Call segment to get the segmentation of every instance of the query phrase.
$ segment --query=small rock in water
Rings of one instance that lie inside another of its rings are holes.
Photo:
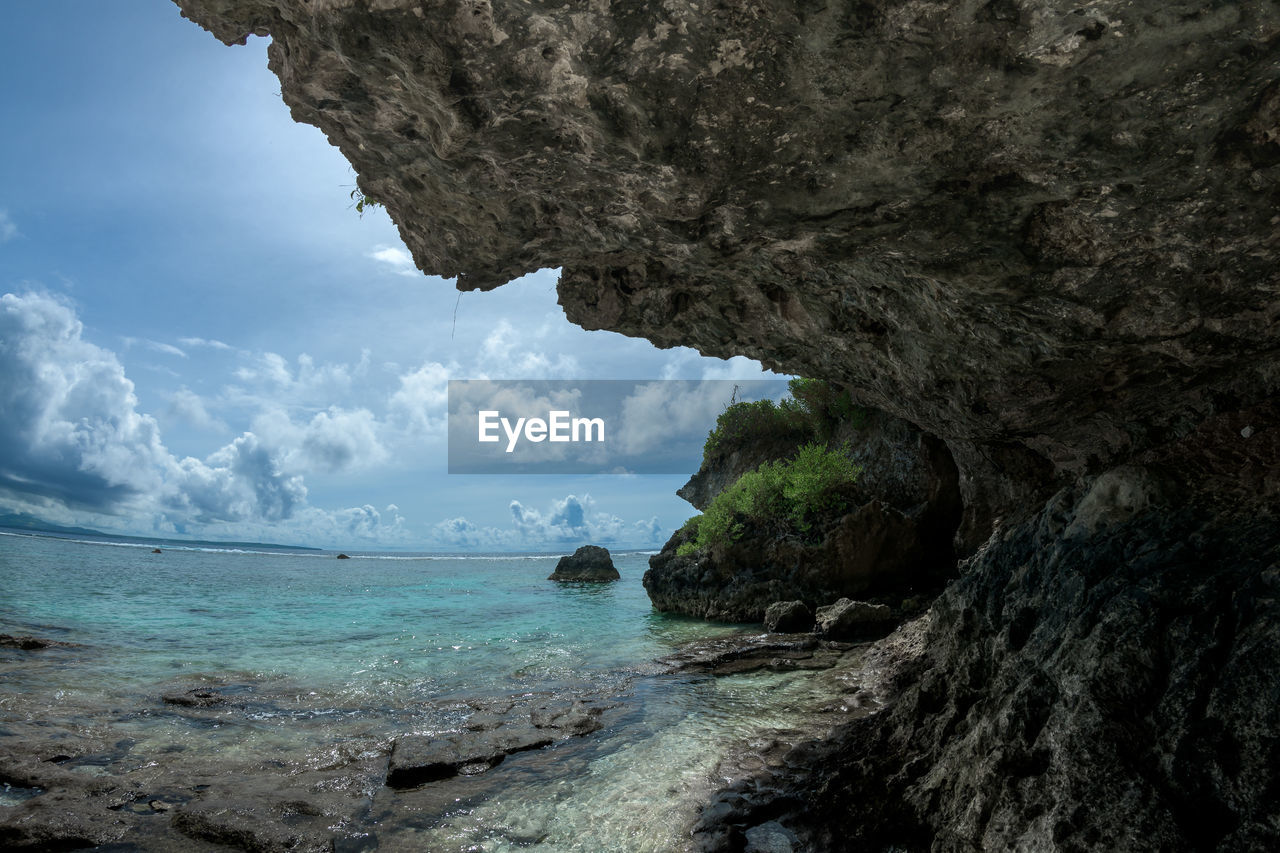
[[[770,821],[745,831],[746,843],[743,853],[793,853],[799,841],[798,836],[776,821]]]
[[[603,582],[619,580],[621,576],[613,564],[608,550],[598,546],[586,545],[577,549],[573,555],[562,557],[557,564],[555,571],[547,578],[550,580],[588,582]]]
[[[339,553],[336,558],[341,560],[350,559],[350,557],[344,553]]]
[[[151,552],[153,554],[158,554],[162,553],[162,550],[158,548],[153,548]]]

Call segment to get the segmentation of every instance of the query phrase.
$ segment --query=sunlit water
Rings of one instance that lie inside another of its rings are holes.
[[[135,753],[181,747],[226,758],[273,756],[297,766],[322,767],[349,751],[382,747],[399,733],[440,733],[458,725],[467,698],[536,694],[616,696],[626,712],[568,767],[514,774],[510,786],[426,826],[383,835],[387,846],[425,849],[662,850],[675,848],[681,827],[662,811],[669,803],[702,796],[718,783],[713,774],[729,743],[765,727],[793,722],[795,709],[818,702],[820,691],[805,674],[761,675],[722,678],[657,676],[653,661],[689,640],[743,631],[655,613],[641,585],[647,554],[614,555],[623,581],[596,585],[565,585],[547,581],[557,557],[356,554],[339,561],[334,553],[225,551],[111,544],[0,534],[0,632],[64,640],[78,647],[29,653],[0,649],[0,722],[48,720],[127,733]],[[164,705],[158,696],[203,684],[243,689],[252,701],[198,721]]]

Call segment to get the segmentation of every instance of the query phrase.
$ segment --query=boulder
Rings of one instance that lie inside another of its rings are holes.
[[[775,602],[769,605],[765,612],[764,623],[767,630],[771,632],[788,633],[795,633],[808,631],[814,627],[814,615],[803,601],[794,600]]]
[[[608,550],[600,546],[587,545],[579,548],[573,554],[560,558],[555,570],[548,578],[548,580],[578,582],[603,582],[619,580],[620,575],[613,564]]]
[[[834,604],[818,608],[816,612],[817,632],[830,639],[843,640],[865,639],[887,634],[894,624],[893,612],[888,606],[842,598]]]

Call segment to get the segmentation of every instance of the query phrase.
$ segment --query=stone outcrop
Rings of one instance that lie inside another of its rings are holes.
[[[764,619],[765,629],[771,632],[788,633],[795,633],[809,631],[814,625],[814,614],[803,601],[793,600],[791,601],[778,601],[771,604],[766,608]]]
[[[888,633],[895,625],[894,613],[887,605],[873,604],[843,598],[833,604],[818,608],[815,614],[817,632],[825,637],[836,640],[859,640],[881,636]]]
[[[854,510],[828,518],[806,537],[753,525],[733,542],[684,555],[677,553],[691,533],[679,530],[651,561],[643,583],[655,606],[660,610],[731,622],[761,622],[770,603],[798,599],[812,610],[845,597],[884,596],[896,602],[935,590],[954,568],[953,537],[962,518],[957,470],[944,444],[897,419],[876,413],[860,429],[838,428],[831,444],[845,445],[861,471],[849,497]],[[719,491],[741,475],[744,464],[794,455],[796,447],[768,442],[766,455],[757,444],[740,454],[729,448],[707,460],[685,488],[705,506]]]
[[[1241,421],[1212,424],[1172,452],[1057,494],[1036,517],[1003,529],[963,566],[963,574],[936,602],[914,661],[897,668],[895,697],[885,711],[854,722],[829,741],[808,744],[788,758],[788,772],[763,774],[721,794],[701,830],[704,850],[729,850],[747,828],[776,819],[805,837],[804,849],[1263,850],[1280,845],[1280,737],[1280,521],[1268,510],[1280,495],[1280,431],[1273,428],[1255,452],[1271,471],[1254,470],[1249,500],[1197,443]]]
[[[620,575],[613,563],[609,551],[601,546],[586,545],[580,547],[572,554],[560,558],[553,573],[548,577],[549,580],[569,582],[606,582],[620,580]]]

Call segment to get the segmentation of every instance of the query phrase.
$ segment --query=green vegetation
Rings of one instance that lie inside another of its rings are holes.
[[[692,534],[692,538],[678,547],[677,554],[685,555],[739,538],[748,526],[782,526],[806,534],[818,517],[847,508],[849,489],[861,471],[841,450],[830,450],[820,444],[810,443],[801,447],[794,458],[767,463],[743,475],[730,487],[713,499],[703,514],[690,519],[682,529]]]
[[[865,426],[869,414],[867,410],[854,404],[847,391],[837,391],[824,380],[796,378],[789,382],[789,396],[776,403],[771,400],[731,403],[720,415],[704,446],[704,460],[709,460],[723,450],[753,441],[768,440],[797,444],[811,440],[829,441],[837,427],[842,423],[850,423],[856,430]]]
[[[381,203],[365,194],[357,187],[351,190],[350,197],[353,201],[357,212],[361,217],[365,211],[381,206]]]

